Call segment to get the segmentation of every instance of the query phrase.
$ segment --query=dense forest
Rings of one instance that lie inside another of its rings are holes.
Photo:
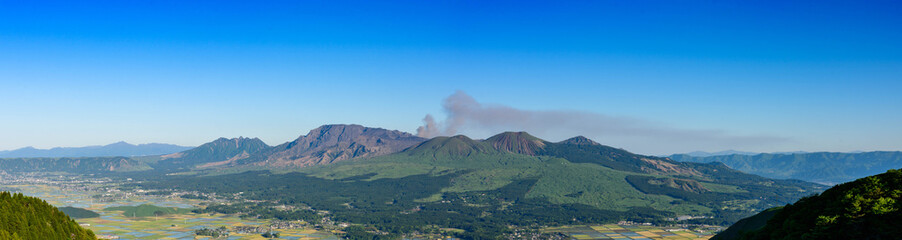
[[[75,221],[57,208],[38,198],[25,196],[20,193],[12,194],[8,192],[0,192],[0,239],[96,239],[93,232],[80,227]]]
[[[718,239],[880,239],[900,239],[902,232],[900,225],[902,221],[902,170],[890,170],[885,173],[860,179],[831,188],[818,195],[804,198],[793,204],[787,205],[775,213],[764,226],[756,230],[750,227],[760,227],[752,223],[743,234],[735,234],[735,238],[724,235],[717,235]],[[729,232],[741,232],[737,230]]]

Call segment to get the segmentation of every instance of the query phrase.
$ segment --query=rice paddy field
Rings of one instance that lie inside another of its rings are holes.
[[[57,207],[69,206],[87,209],[99,213],[101,217],[76,219],[79,223],[91,230],[100,237],[115,236],[119,239],[212,239],[211,237],[197,236],[193,231],[203,228],[217,228],[224,226],[231,230],[238,226],[267,226],[271,223],[267,220],[250,220],[222,214],[173,214],[157,217],[125,217],[122,211],[104,210],[111,207],[126,206],[137,206],[143,204],[149,204],[162,207],[193,208],[199,205],[200,200],[146,196],[138,196],[114,202],[96,202],[91,196],[98,193],[78,191],[65,191],[55,186],[41,185],[14,185],[9,187],[18,188],[24,194],[40,198]],[[650,226],[622,225],[611,224],[596,226],[575,226],[548,228],[546,232],[561,232],[577,240],[614,239],[663,239],[684,240],[709,239],[714,234],[705,234],[683,229],[672,229]],[[334,234],[309,229],[278,229],[273,231],[280,233],[280,239],[338,239]],[[238,233],[231,231],[228,238],[219,238],[232,240],[243,239],[266,239],[257,233]]]
[[[192,208],[198,204],[199,200],[159,198],[142,196],[111,203],[96,202],[90,197],[97,193],[73,191],[64,191],[55,186],[37,185],[17,185],[12,187],[19,188],[23,194],[41,198],[53,205],[59,207],[69,206],[87,209],[99,213],[101,217],[76,219],[79,223],[91,230],[100,237],[109,236],[116,236],[120,239],[213,239],[209,237],[196,236],[193,231],[203,228],[217,228],[224,226],[230,229],[237,226],[267,226],[271,223],[267,220],[249,220],[227,215],[217,214],[174,214],[157,217],[130,217],[124,216],[122,211],[111,211],[103,210],[109,207],[124,206],[137,206],[143,204],[148,204],[163,207]],[[311,229],[277,229],[273,231],[280,233],[280,239],[339,239],[331,233],[321,232]],[[233,231],[227,239],[231,240],[244,239],[266,239],[257,233],[238,234]]]
[[[554,228],[545,229],[545,231],[552,232],[560,232],[568,235],[578,240],[597,240],[620,239],[638,239],[649,240],[653,239],[676,240],[687,240],[708,239],[714,236],[711,234],[704,234],[684,229],[669,229],[660,227],[650,226],[620,225],[610,224],[609,225],[593,226],[577,226]]]

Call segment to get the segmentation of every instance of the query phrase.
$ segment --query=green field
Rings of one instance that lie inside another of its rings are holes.
[[[272,222],[268,220],[252,219],[242,219],[236,216],[220,214],[193,214],[188,207],[196,205],[201,201],[190,199],[153,198],[145,196],[139,196],[111,203],[100,203],[92,201],[90,196],[96,193],[77,191],[65,191],[56,186],[38,185],[16,185],[11,187],[15,187],[23,193],[30,196],[40,197],[55,206],[77,206],[81,209],[98,213],[100,217],[82,218],[76,219],[78,223],[91,230],[100,237],[109,236],[117,236],[121,239],[196,239],[211,239],[195,236],[194,230],[205,227],[210,228],[216,228],[224,226],[230,229],[236,226],[267,226]],[[331,233],[318,231],[311,229],[275,229],[283,238],[287,237],[301,239],[338,239]],[[265,239],[259,234],[253,233],[239,234],[232,232],[229,239]],[[153,213],[161,210],[167,214],[157,216]],[[165,206],[155,206],[160,204]]]

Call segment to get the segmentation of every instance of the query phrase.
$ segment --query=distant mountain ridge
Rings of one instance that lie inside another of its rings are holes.
[[[356,158],[380,156],[398,152],[427,140],[409,133],[393,130],[365,127],[360,125],[333,124],[321,126],[312,130],[306,135],[301,136],[295,140],[261,151],[246,158],[237,160],[233,165],[276,166],[282,167],[287,166],[299,167],[328,164]]]
[[[224,165],[236,160],[246,158],[259,152],[271,148],[261,140],[257,138],[250,138],[240,137],[231,139],[223,138],[219,138],[213,141],[185,151],[162,156],[162,160],[155,163],[154,167],[160,169],[189,168],[197,166],[202,167],[207,167]]]
[[[713,152],[699,151],[695,151],[687,153],[675,154],[669,156],[676,155],[686,155],[694,157],[710,157],[715,156],[736,155],[747,155],[770,154],[799,154],[812,153],[807,151],[798,151],[776,152],[765,153],[761,152],[752,152],[732,150],[727,150],[723,151]],[[851,151],[849,152],[843,152],[846,153],[862,153],[865,151]],[[667,156],[666,154],[661,156]]]
[[[84,174],[135,171],[139,171],[152,169],[146,163],[125,157],[85,157],[81,158],[4,158],[0,159],[0,172],[10,173],[21,172],[57,172],[80,173]]]
[[[72,147],[59,147],[48,149],[37,149],[32,147],[28,147],[12,150],[0,151],[0,158],[30,158],[43,157],[47,158],[70,157],[110,157],[121,156],[126,157],[170,154],[190,149],[193,147],[177,146],[179,145],[157,143],[141,144],[135,145],[120,141],[116,143],[100,146]]]
[[[734,169],[771,178],[784,179],[797,179],[827,184],[834,184],[846,182],[859,178],[884,172],[890,169],[895,169],[902,166],[902,152],[896,151],[890,152],[879,151],[875,152],[847,153],[818,152],[810,153],[772,154],[742,155],[738,154],[719,156],[697,157],[681,154],[669,156],[676,161],[708,163],[713,162],[721,162]]]
[[[756,155],[761,153],[753,152],[749,152],[733,150],[726,150],[724,151],[713,152],[697,151],[691,152],[682,154],[682,155],[686,155],[694,157],[708,157],[712,156],[733,155]],[[679,154],[675,154],[673,155],[677,155]]]

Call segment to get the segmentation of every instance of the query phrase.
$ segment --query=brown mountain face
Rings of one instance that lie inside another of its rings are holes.
[[[489,138],[484,141],[497,150],[512,153],[528,155],[536,155],[543,150],[546,145],[546,142],[525,132],[503,132],[505,133],[498,134]]]
[[[249,157],[247,163],[260,166],[296,166],[301,167],[306,166],[327,164],[354,158],[380,156],[398,152],[427,140],[405,132],[377,128],[369,128],[358,125],[325,125],[312,130],[308,134],[290,142],[272,148],[255,156]]]

